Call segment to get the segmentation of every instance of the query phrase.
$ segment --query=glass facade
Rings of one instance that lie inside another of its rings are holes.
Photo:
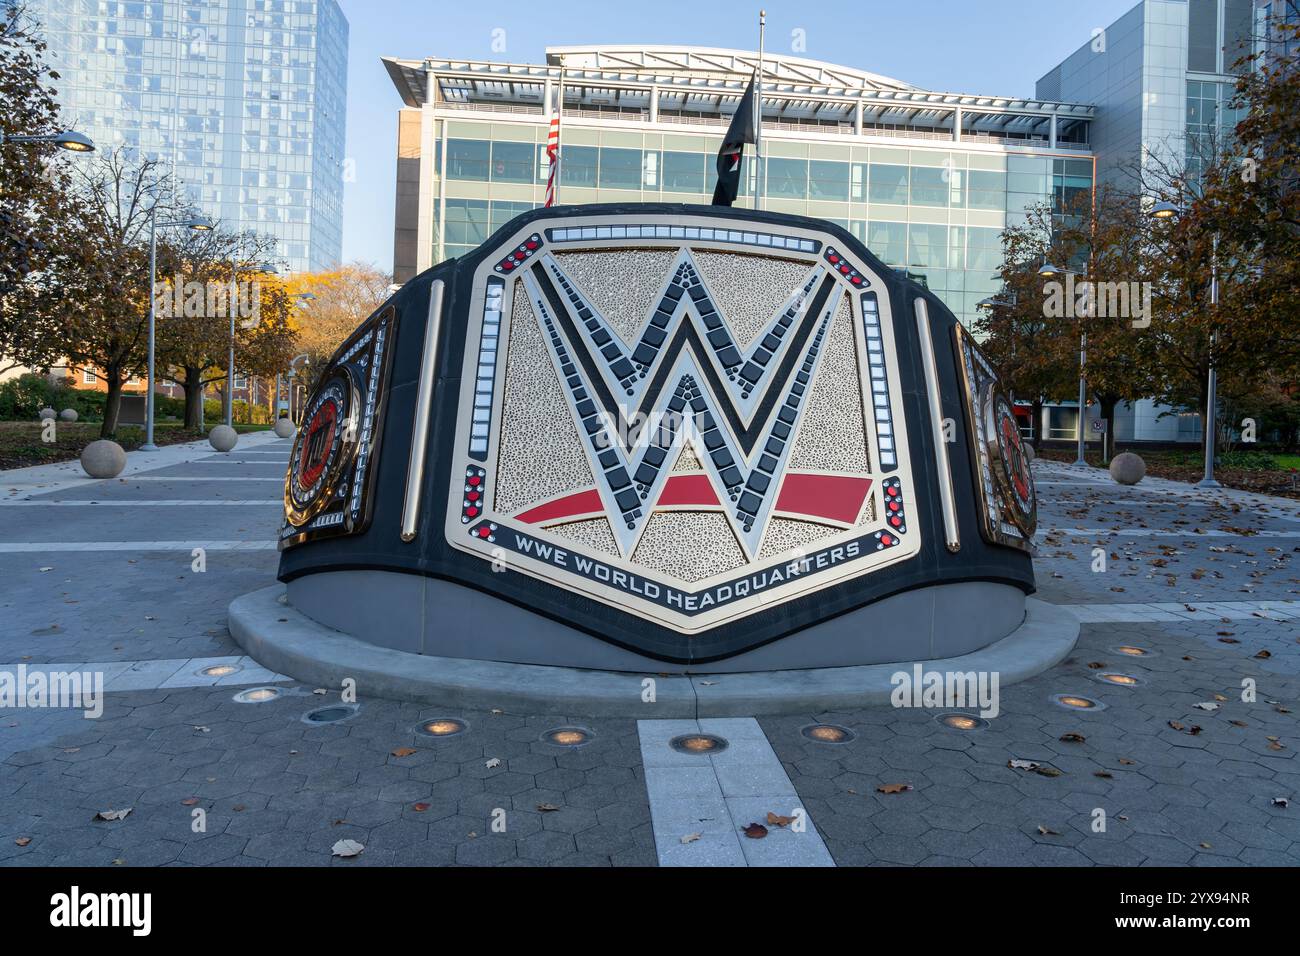
[[[341,256],[348,25],[336,0],[168,0],[96,2],[89,0],[29,0],[28,11],[44,26],[50,64],[60,73],[59,94],[65,123],[91,136],[99,148],[126,147],[159,161],[184,189],[196,207],[229,228],[276,236],[278,257],[293,271],[331,267]]]
[[[999,290],[1000,234],[1005,225],[1022,221],[1026,208],[1049,201],[1059,213],[1092,186],[1093,160],[1031,153],[793,141],[769,136],[765,143],[767,210],[814,216],[844,226],[887,263],[923,280],[966,323],[977,315],[976,303]],[[433,262],[467,253],[516,215],[541,203],[548,172],[544,147],[546,127],[540,123],[440,120],[435,131]],[[714,165],[719,140],[716,136],[645,133],[571,125],[563,131],[560,202],[709,202],[715,178]],[[750,154],[740,205],[751,205],[757,176]]]

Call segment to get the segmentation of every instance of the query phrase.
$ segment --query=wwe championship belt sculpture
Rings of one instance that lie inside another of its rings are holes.
[[[470,255],[438,265],[405,285],[340,348],[307,405],[286,481],[281,570],[292,603],[309,616],[376,644],[426,654],[626,669],[673,666],[741,670],[929,659],[967,652],[998,640],[1020,624],[1033,580],[1029,553],[1037,505],[1012,405],[976,344],[937,298],[882,264],[846,231],[813,219],[736,209],[664,205],[543,208],[517,218]]]

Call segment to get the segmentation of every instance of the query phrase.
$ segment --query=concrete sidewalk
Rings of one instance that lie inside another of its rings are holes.
[[[86,475],[79,460],[74,460],[0,471],[0,497],[18,497],[48,494],[67,489],[116,479],[94,479]],[[162,447],[153,452],[131,451],[127,453],[127,466],[117,478],[126,478],[145,472],[173,465],[182,464],[218,454],[207,439]],[[228,454],[237,457],[239,452],[259,448],[282,441],[271,430],[240,434],[235,450]]]

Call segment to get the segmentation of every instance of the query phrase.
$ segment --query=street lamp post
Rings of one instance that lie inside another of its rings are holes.
[[[1195,487],[1211,489],[1222,487],[1214,477],[1214,461],[1216,441],[1217,370],[1214,362],[1218,333],[1217,326],[1212,324],[1210,340],[1210,349],[1207,388],[1207,403],[1204,426],[1204,461],[1203,478]],[[1216,230],[1212,235],[1210,304],[1212,318],[1216,314],[1219,301],[1219,289],[1217,267],[1219,236]],[[1150,210],[1150,216],[1160,220],[1172,220],[1184,213],[1180,207],[1164,199],[1155,203]]]
[[[273,422],[279,417],[280,409],[281,382],[282,374],[278,371],[275,377],[275,395],[273,404],[272,415]],[[317,298],[314,293],[308,292],[302,292],[294,294],[293,299],[302,304],[306,304],[313,301]]]
[[[156,383],[155,378],[156,313],[155,308],[156,258],[156,230],[159,225],[165,227],[182,225],[196,231],[207,231],[213,228],[211,221],[201,216],[193,216],[188,219],[158,223],[156,219],[156,204],[151,206],[148,214],[150,226],[149,241],[148,336],[146,395],[146,430],[145,441],[139,450],[146,451],[156,451],[157,447],[154,441]]]
[[[1080,363],[1077,432],[1077,458],[1073,465],[1086,467],[1085,450],[1085,423],[1087,407],[1086,386],[1087,328],[1081,321],[1080,342]],[[1077,273],[1045,262],[1038,273],[1041,277],[1054,278]]]
[[[90,152],[96,150],[93,141],[88,137],[78,132],[69,130],[55,134],[33,135],[7,135],[0,130],[0,146],[7,143],[22,144],[52,144],[62,149],[73,152]]]
[[[230,321],[229,326],[228,359],[225,395],[225,424],[233,429],[233,395],[235,340],[235,321],[238,292],[237,282],[238,262],[237,258],[232,260],[232,273],[231,298],[229,304]],[[255,271],[267,274],[278,274],[278,268],[273,263],[262,263],[254,267]]]

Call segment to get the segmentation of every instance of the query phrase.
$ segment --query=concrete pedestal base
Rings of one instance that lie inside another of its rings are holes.
[[[666,676],[659,665],[635,673],[436,657],[377,646],[324,626],[291,607],[283,587],[277,585],[240,597],[229,606],[229,629],[240,646],[265,667],[317,686],[338,687],[345,678],[354,679],[360,695],[424,702],[449,707],[646,718],[721,716],[820,712],[889,702],[897,672],[912,670],[913,662],[724,674],[710,679],[690,675]],[[1076,643],[1080,625],[1071,613],[1033,599],[1025,601],[1025,619],[1007,636],[972,654],[921,661],[928,672],[996,672],[1001,686],[1032,677],[1064,659]]]
[[[900,593],[725,660],[703,663],[678,664],[647,657],[475,589],[431,577],[381,571],[335,571],[302,576],[288,583],[288,603],[320,624],[374,645],[415,654],[503,662],[657,673],[719,673],[849,666],[959,656],[992,644],[1012,632],[1024,619],[1025,595],[1018,587],[987,582],[941,584]]]

